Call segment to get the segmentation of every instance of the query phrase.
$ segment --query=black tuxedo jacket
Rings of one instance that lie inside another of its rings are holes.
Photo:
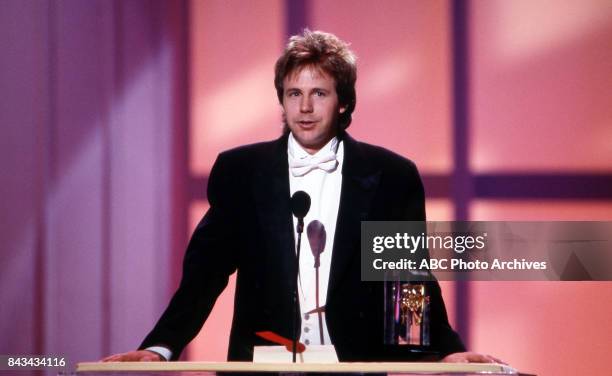
[[[196,228],[188,246],[184,260],[182,280],[168,307],[152,331],[145,339],[140,348],[159,345],[172,349],[174,360],[199,331],[232,273],[237,271],[234,313],[228,355],[228,360],[252,360],[253,346],[271,344],[255,335],[256,331],[273,331],[287,338],[292,338],[292,286],[296,273],[294,233],[290,203],[287,151],[287,135],[279,140],[240,147],[220,154],[212,169],[208,186],[209,210]],[[343,132],[344,149],[343,178],[326,303],[326,319],[330,336],[341,361],[392,360],[399,357],[410,361],[410,356],[383,346],[383,283],[362,282],[360,276],[360,222],[364,220],[425,220],[424,190],[415,165],[410,161],[385,149],[356,141]],[[437,282],[430,285],[431,300],[430,333],[432,347],[442,355],[465,350],[460,338],[450,327]]]

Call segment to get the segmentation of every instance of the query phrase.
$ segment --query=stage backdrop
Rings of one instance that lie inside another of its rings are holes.
[[[190,181],[204,183],[219,150],[280,135],[280,113],[272,84],[273,64],[289,34],[306,27],[332,32],[351,43],[358,56],[357,107],[349,131],[353,136],[391,149],[415,161],[425,181],[429,220],[612,220],[612,73],[612,8],[609,1],[378,1],[253,1],[235,8],[222,1],[191,2]],[[483,282],[458,285],[444,282],[443,287],[452,322],[473,350],[494,354],[521,369],[541,374],[605,373],[612,328],[606,317],[612,315],[612,284],[589,282]],[[220,360],[225,356],[232,304],[232,283],[189,351],[189,359]],[[194,191],[190,207],[191,229],[207,208],[203,192]],[[608,185],[592,184],[603,180]]]
[[[0,2],[0,248],[0,354],[51,354],[65,356],[72,361],[97,360],[107,353],[134,349],[159,315],[174,288],[171,276],[176,269],[171,251],[184,248],[185,199],[181,189],[185,175],[186,83],[186,4],[182,2],[133,1],[31,1],[9,0]]]
[[[330,31],[351,42],[359,58],[358,103],[350,131],[357,138],[387,147],[417,162],[426,185],[428,219],[517,220],[612,220],[612,4],[609,0],[425,1],[271,0],[239,1],[67,0],[62,1],[0,0],[0,317],[0,354],[63,354],[75,361],[96,360],[107,354],[134,349],[159,317],[178,281],[182,255],[190,233],[207,208],[205,188],[211,166],[219,150],[274,137],[280,134],[280,114],[273,85],[273,65],[288,36],[306,27]],[[491,353],[522,369],[543,375],[605,374],[612,333],[611,283],[501,283],[443,284],[451,321],[473,350]],[[231,307],[232,281],[198,339],[185,352],[185,360],[225,360]]]

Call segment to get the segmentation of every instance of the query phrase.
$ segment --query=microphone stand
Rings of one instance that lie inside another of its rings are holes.
[[[304,218],[310,209],[311,201],[310,197],[305,191],[296,191],[291,197],[291,210],[293,214],[297,219],[297,229],[298,238],[297,242],[296,273],[294,278],[293,301],[293,338],[292,355],[293,363],[296,363],[296,359],[298,336],[298,327],[300,319],[299,296],[298,292],[299,272],[301,240],[301,235],[304,228]]]
[[[296,274],[294,287],[293,292],[293,311],[294,315],[293,328],[293,338],[292,355],[292,359],[293,363],[296,363],[296,353],[298,338],[298,328],[300,315],[299,310],[298,290],[299,272],[300,255],[301,241],[301,235],[302,235],[304,226],[303,217],[297,217],[298,223],[296,228],[298,237],[297,240],[297,247],[296,270]]]
[[[325,248],[326,238],[326,233],[324,225],[319,220],[312,220],[308,226],[307,231],[308,239],[310,243],[310,247],[314,258],[315,278],[315,299],[316,309],[310,312],[316,312],[318,317],[319,331],[320,341],[321,345],[324,345],[323,323],[323,317],[322,315],[323,309],[320,305],[319,280],[320,257]]]
[[[316,301],[316,309],[318,317],[319,325],[319,327],[320,341],[323,346],[324,344],[323,325],[321,307],[320,308],[319,297],[319,265],[317,265],[316,268]]]

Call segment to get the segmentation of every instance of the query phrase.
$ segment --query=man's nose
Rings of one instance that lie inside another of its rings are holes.
[[[306,113],[312,112],[313,110],[312,101],[310,97],[306,95],[302,96],[300,104],[300,111]]]

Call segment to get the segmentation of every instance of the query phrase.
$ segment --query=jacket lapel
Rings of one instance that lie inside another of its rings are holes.
[[[358,142],[345,133],[342,136],[344,144],[344,155],[342,185],[339,209],[332,258],[327,295],[327,302],[333,299],[334,291],[342,280],[348,265],[352,262],[360,262],[354,258],[360,258],[360,241],[361,221],[367,219],[371,204],[380,181],[381,171],[373,167]]]
[[[274,258],[280,262],[280,272],[285,271],[284,275],[288,277],[295,274],[294,270],[296,265],[294,248],[293,223],[290,205],[290,196],[287,153],[287,136],[284,136],[273,142],[261,161],[261,165],[255,166],[253,189],[258,220],[264,233],[262,238],[268,243],[265,247],[274,253]]]

